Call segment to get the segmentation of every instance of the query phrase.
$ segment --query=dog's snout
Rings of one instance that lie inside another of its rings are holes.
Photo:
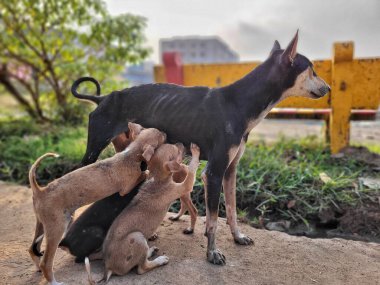
[[[327,94],[329,92],[330,92],[331,89],[329,85],[325,84],[327,85],[325,85],[320,88],[319,89],[320,95],[323,96]]]

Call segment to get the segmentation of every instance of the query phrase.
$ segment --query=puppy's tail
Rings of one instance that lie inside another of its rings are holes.
[[[41,192],[41,188],[38,184],[36,180],[36,170],[42,160],[47,157],[59,157],[59,155],[54,153],[47,153],[38,158],[32,166],[29,172],[29,182],[34,194],[38,195],[39,192]]]
[[[99,105],[100,103],[105,97],[99,97],[101,93],[101,88],[99,82],[95,79],[91,77],[81,77],[74,82],[71,88],[71,91],[74,96],[79,99],[89,100]],[[80,84],[87,81],[94,83],[96,87],[96,92],[97,96],[91,95],[81,94],[77,92],[77,90]]]
[[[96,283],[92,278],[91,274],[91,270],[90,263],[88,257],[85,257],[85,266],[88,276],[88,281],[90,285],[95,285]]]

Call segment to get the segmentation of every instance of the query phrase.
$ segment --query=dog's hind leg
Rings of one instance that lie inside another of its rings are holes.
[[[36,217],[36,225],[34,237],[31,245],[28,251],[32,259],[35,264],[38,271],[40,271],[40,257],[43,255],[40,250],[44,234],[43,224]]]
[[[54,258],[60,241],[65,230],[67,224],[64,218],[62,219],[56,218],[51,224],[45,225],[46,248],[40,264],[40,268],[48,282],[52,285],[58,285],[63,284],[56,281],[54,277],[53,268]]]
[[[191,218],[191,226],[183,230],[184,235],[185,234],[192,234],[194,231],[194,229],[197,218],[198,211],[192,202],[191,198],[191,194],[190,192],[180,197],[181,203],[181,208],[178,214],[169,218],[171,220],[177,220],[183,215],[186,210],[188,210]]]
[[[151,257],[155,254],[154,253],[158,251],[158,248],[154,246],[147,250],[146,259],[140,264],[138,266],[137,270],[138,274],[143,274],[157,267],[167,264],[169,260],[167,256],[160,256],[153,260],[151,261],[147,259]]]
[[[180,209],[178,213],[176,215],[172,216],[169,217],[170,220],[175,221],[179,220],[180,217],[185,213],[187,209],[184,199],[181,196],[180,201]]]
[[[236,182],[237,166],[242,155],[243,155],[245,148],[245,142],[242,142],[237,153],[235,157],[231,162],[224,175],[223,180],[223,187],[226,205],[227,221],[230,227],[231,232],[236,243],[242,245],[249,245],[254,243],[251,238],[241,233],[239,229],[237,224],[236,201]]]

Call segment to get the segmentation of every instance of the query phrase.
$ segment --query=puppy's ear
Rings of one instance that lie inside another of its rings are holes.
[[[130,137],[133,140],[135,140],[140,133],[143,129],[143,127],[141,125],[134,123],[129,122],[128,125],[128,126]]]
[[[144,151],[142,155],[143,159],[147,162],[149,162],[151,159],[153,155],[155,150],[152,146],[147,144],[148,145],[145,145],[143,149],[144,149]]]
[[[281,49],[279,42],[276,40],[275,41],[269,56],[270,56],[276,51]]]
[[[181,171],[181,167],[179,163],[177,161],[173,160],[174,161],[165,162],[164,164],[164,168],[169,171],[173,173]]]
[[[294,37],[286,48],[281,56],[281,60],[284,64],[288,65],[292,65],[294,60],[297,53],[298,35],[298,29]]]

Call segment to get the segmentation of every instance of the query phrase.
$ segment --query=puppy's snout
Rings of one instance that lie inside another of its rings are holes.
[[[179,151],[182,155],[185,151],[185,148],[183,144],[181,143],[177,143],[175,144],[179,150]]]

